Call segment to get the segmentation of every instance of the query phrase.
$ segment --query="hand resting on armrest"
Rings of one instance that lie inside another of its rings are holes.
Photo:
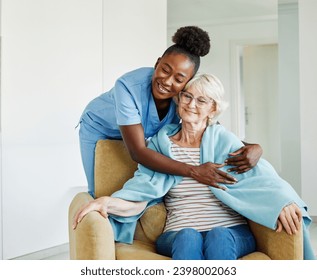
[[[73,220],[73,229],[76,229],[77,226],[81,221],[88,213],[92,211],[96,211],[100,213],[104,218],[107,218],[109,213],[110,214],[126,217],[136,215],[140,213],[146,208],[147,202],[136,202],[123,200],[123,199],[106,196],[104,196],[90,202],[82,207],[76,214]]]
[[[297,233],[298,230],[299,232],[300,227],[300,223],[302,219],[302,216],[300,208],[294,203],[291,204],[283,208],[279,216],[277,223],[277,232],[281,232],[283,228],[285,229],[287,233],[291,235]]]

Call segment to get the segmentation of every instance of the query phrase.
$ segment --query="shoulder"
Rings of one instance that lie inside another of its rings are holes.
[[[169,137],[177,133],[181,128],[181,124],[177,123],[178,124],[174,123],[170,124],[167,124],[165,125],[159,130],[158,135],[160,137],[166,136]]]
[[[219,124],[215,124],[208,126],[206,129],[205,134],[209,135],[220,136],[228,136],[232,133],[226,129],[223,125]]]
[[[152,67],[142,67],[126,73],[127,74],[122,75],[118,80],[119,82],[130,85],[131,86],[135,85],[139,85],[145,83],[147,84],[151,82],[154,71],[154,68]]]
[[[230,131],[222,125],[220,124],[214,124],[212,125],[207,127],[206,131],[205,132],[204,138],[211,139],[213,139],[218,145],[225,146],[231,146],[235,148],[233,149],[239,148],[243,146],[243,144],[239,138],[232,132]]]
[[[159,146],[159,142],[162,145],[164,145],[169,142],[168,141],[169,137],[175,134],[181,129],[181,125],[179,124],[169,124],[165,125],[152,137],[150,142],[156,146]]]

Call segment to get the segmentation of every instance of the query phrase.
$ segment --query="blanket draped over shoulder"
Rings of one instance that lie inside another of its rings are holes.
[[[231,208],[245,217],[255,222],[272,229],[276,229],[278,217],[284,207],[294,202],[301,208],[303,219],[304,229],[312,222],[307,212],[307,206],[288,183],[279,176],[270,163],[263,159],[260,159],[256,167],[247,172],[233,175],[239,180],[236,184],[230,185],[225,185],[226,191],[210,186],[210,191],[220,200]],[[123,188],[111,196],[132,201],[148,201],[147,208],[163,200],[164,195],[174,186],[181,182],[182,177],[173,175],[156,172],[145,167],[146,166],[139,165],[134,177],[127,181]],[[209,162],[218,163],[223,163],[228,158],[228,154],[237,150],[243,146],[243,143],[232,133],[225,129],[222,125],[215,124],[207,127],[202,138],[200,162],[203,163]],[[109,219],[113,227],[115,240],[120,242],[129,243],[133,243],[133,237],[137,221],[143,213],[130,217],[122,217],[111,215]],[[171,142],[169,137],[175,134],[181,129],[181,125],[170,124],[163,127],[151,140],[148,147],[162,154],[172,158],[171,149]],[[231,166],[225,166],[220,169],[226,171]]]

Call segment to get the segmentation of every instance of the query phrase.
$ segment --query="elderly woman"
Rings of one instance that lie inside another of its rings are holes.
[[[304,220],[304,255],[306,259],[313,259],[314,255],[311,248],[306,227],[310,222],[306,209],[306,205],[298,196],[289,184],[279,177],[271,165],[266,161],[261,159],[256,167],[245,173],[235,175],[235,184],[225,180],[216,187],[202,184],[192,178],[160,173],[151,170],[141,165],[133,178],[126,183],[123,189],[115,193],[110,197],[102,197],[90,203],[78,212],[74,220],[74,228],[88,212],[95,210],[100,212],[104,217],[108,217],[113,226],[116,241],[132,243],[136,221],[146,208],[164,199],[167,211],[167,218],[164,231],[157,241],[157,251],[174,259],[236,259],[255,250],[255,243],[254,238],[246,222],[245,217],[268,227],[281,231],[283,227],[291,235],[300,229],[300,220]],[[194,77],[179,95],[177,100],[179,116],[182,120],[181,124],[168,125],[161,129],[157,135],[152,138],[148,147],[171,158],[194,166],[205,163],[210,162],[223,172],[229,172],[231,167],[226,164],[227,154],[244,146],[238,138],[217,123],[217,118],[226,106],[223,87],[220,81],[212,75],[200,74]]]

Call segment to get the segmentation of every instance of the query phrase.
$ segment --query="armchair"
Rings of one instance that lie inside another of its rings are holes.
[[[171,258],[157,254],[155,248],[155,241],[162,232],[165,224],[166,215],[166,211],[163,203],[150,207],[138,221],[134,237],[134,244],[115,243],[112,228],[108,220],[104,218],[97,212],[91,212],[83,218],[74,231],[72,228],[72,221],[75,214],[80,207],[93,199],[88,193],[82,192],[75,196],[69,208],[69,233],[70,259],[105,260],[162,260]],[[131,158],[122,140],[100,140],[97,144],[95,154],[95,193],[96,197],[109,196],[114,192],[122,187],[127,180],[132,177],[138,165]],[[303,237],[301,231],[294,235],[288,235],[284,230],[280,233],[248,220],[251,229],[256,239],[257,251],[243,257],[240,259],[247,260],[280,260],[303,259]]]

